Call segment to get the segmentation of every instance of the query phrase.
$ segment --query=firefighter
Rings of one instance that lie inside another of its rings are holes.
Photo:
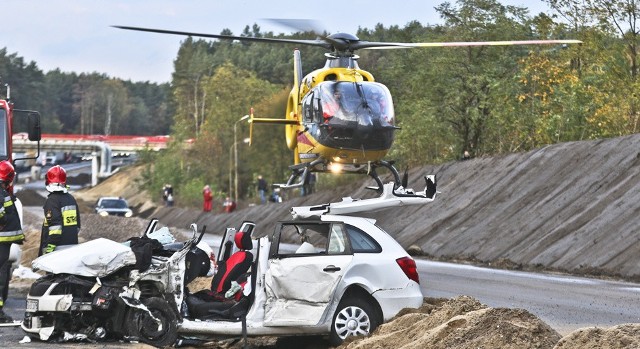
[[[22,244],[24,240],[24,235],[21,226],[19,214],[14,203],[14,199],[11,188],[15,175],[15,171],[13,165],[8,161],[5,160],[0,162],[0,193],[3,204],[0,208],[0,295],[4,295],[8,289],[11,270],[10,266],[5,265],[8,261],[12,243]],[[4,303],[4,297],[0,297],[0,323],[8,323],[14,320],[2,310]]]
[[[74,245],[78,243],[78,235],[81,225],[79,208],[75,199],[68,191],[66,183],[66,172],[61,166],[57,165],[52,167],[47,171],[45,185],[49,194],[44,206],[44,220],[42,228],[39,256],[53,251],[59,249],[63,246]]]

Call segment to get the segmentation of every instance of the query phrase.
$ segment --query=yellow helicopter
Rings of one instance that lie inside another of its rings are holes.
[[[327,49],[325,66],[303,76],[300,50],[294,49],[294,82],[288,100],[285,118],[262,118],[254,117],[252,108],[250,115],[251,131],[254,123],[285,124],[286,145],[294,152],[294,164],[290,167],[292,173],[286,184],[281,184],[282,189],[302,186],[312,172],[354,173],[367,174],[376,181],[377,187],[372,187],[381,193],[384,185],[377,172],[377,168],[387,168],[393,176],[394,190],[407,187],[406,173],[402,180],[392,161],[384,160],[394,141],[394,133],[398,128],[395,124],[395,117],[392,97],[386,86],[376,81],[371,73],[359,68],[355,51],[361,49],[403,49],[423,47],[514,45],[566,44],[582,43],[577,40],[535,40],[513,41],[413,43],[375,42],[360,40],[357,36],[346,33],[336,33],[314,40],[232,36],[125,26],[113,26],[120,29],[209,38],[272,43],[282,43],[317,46]],[[428,187],[430,180],[425,177]]]

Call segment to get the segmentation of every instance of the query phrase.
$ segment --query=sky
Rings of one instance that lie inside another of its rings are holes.
[[[113,77],[131,81],[169,82],[180,42],[186,38],[180,36],[128,31],[110,27],[114,25],[136,26],[163,29],[218,34],[224,29],[230,29],[234,35],[239,35],[246,25],[258,24],[262,32],[291,33],[291,29],[263,20],[267,18],[312,19],[318,22],[331,33],[344,32],[355,34],[359,27],[373,29],[378,22],[386,27],[396,25],[403,27],[414,19],[424,25],[442,23],[434,7],[445,1],[417,0],[324,0],[320,1],[260,0],[15,0],[2,0],[0,10],[2,17],[0,35],[0,48],[6,48],[9,54],[15,53],[27,62],[34,61],[41,70],[47,72],[58,68],[64,72],[88,73],[97,72]],[[502,4],[528,7],[531,15],[548,11],[546,4],[540,0],[499,0]]]

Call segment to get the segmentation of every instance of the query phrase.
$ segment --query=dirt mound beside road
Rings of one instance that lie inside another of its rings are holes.
[[[419,348],[442,349],[511,348],[516,349],[539,348],[552,348],[562,338],[558,333],[531,313],[521,309],[493,308],[487,307],[471,297],[460,296],[449,300],[426,299],[424,306],[417,311],[405,314],[388,323],[384,324],[369,338],[357,339],[350,343],[344,344],[338,348],[345,349],[398,348]]]
[[[21,190],[16,192],[16,196],[21,202],[23,206],[43,207],[46,200],[46,198],[36,191],[27,189],[28,190]]]
[[[151,195],[140,189],[139,182],[143,175],[144,166],[128,166],[123,168],[119,168],[117,173],[99,183],[96,187],[83,189],[73,193],[77,200],[82,212],[94,212],[94,206],[98,199],[103,196],[116,196],[126,199],[130,207],[134,212],[134,216],[139,216],[142,212],[154,211],[156,207],[156,203],[152,202]]]

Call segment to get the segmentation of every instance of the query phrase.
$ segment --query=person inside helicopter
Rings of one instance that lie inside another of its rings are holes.
[[[303,119],[318,141],[325,146],[336,147],[347,149],[387,149],[393,140],[394,122],[394,111],[390,93],[384,85],[374,82],[359,82],[327,81],[319,84],[302,101]]]
[[[384,92],[376,89],[372,91],[371,96],[371,101],[368,103],[369,107],[374,115],[379,115],[379,119],[380,123],[383,127],[389,126],[393,126],[393,118],[390,114],[389,103],[388,99],[384,97]]]
[[[353,82],[325,82],[318,85],[317,95],[319,96],[323,123],[329,125],[347,125],[351,123],[367,127],[387,127],[393,125],[393,110],[390,93],[384,86],[378,83],[370,82],[355,83]]]
[[[327,124],[333,117],[338,116],[342,113],[342,109],[341,105],[342,101],[342,92],[338,88],[337,84],[333,86],[332,91],[326,91],[322,90],[321,96],[322,104],[322,112],[324,123]]]

